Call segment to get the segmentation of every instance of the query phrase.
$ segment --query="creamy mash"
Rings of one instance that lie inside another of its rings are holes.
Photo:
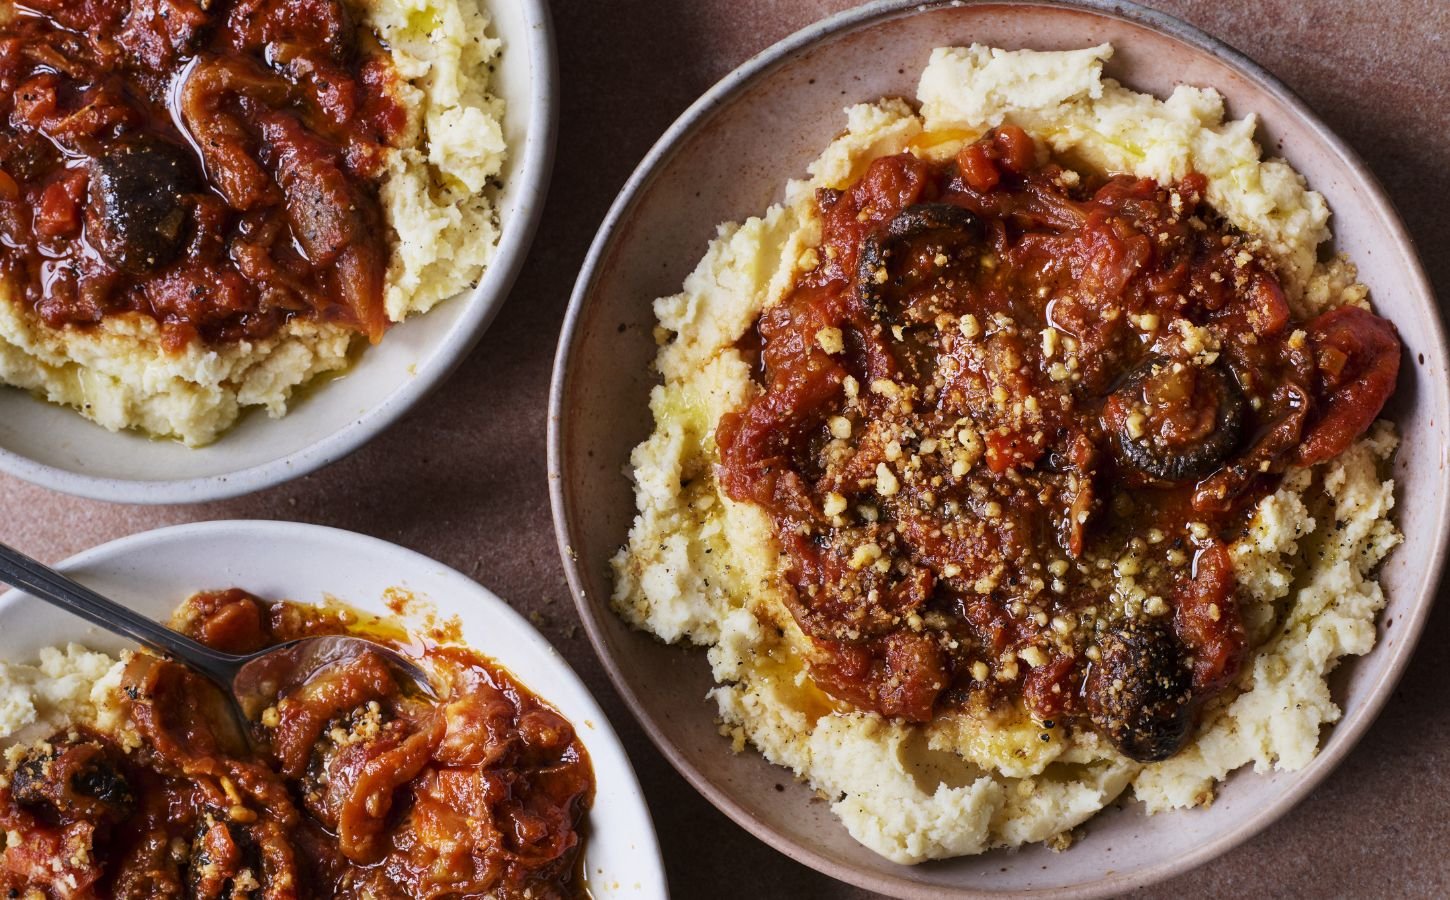
[[[1253,118],[1225,122],[1223,98],[1211,89],[1181,86],[1165,101],[1132,91],[1101,74],[1112,47],[1045,53],[972,47],[937,49],[920,80],[918,108],[894,99],[847,109],[845,130],[786,192],[784,202],[745,222],[724,224],[680,294],[657,300],[655,310],[666,336],[656,362],[663,381],[650,396],[656,429],[631,457],[639,514],[616,560],[615,608],[628,622],[665,640],[707,647],[722,730],[738,753],[752,746],[820,791],[855,839],[888,859],[907,864],[1036,842],[1065,848],[1076,828],[1129,788],[1150,812],[1211,803],[1217,781],[1246,764],[1259,771],[1300,769],[1315,755],[1321,727],[1340,716],[1325,679],[1342,657],[1369,652],[1384,596],[1372,573],[1400,538],[1391,520],[1394,484],[1382,476],[1397,444],[1393,426],[1381,421],[1340,457],[1309,469],[1291,468],[1254,510],[1247,534],[1229,547],[1252,654],[1230,689],[1205,710],[1196,740],[1166,761],[1142,764],[1124,757],[1092,730],[1049,729],[1015,709],[984,717],[948,712],[921,726],[850,710],[817,689],[803,665],[807,640],[787,610],[775,529],[761,508],[727,498],[717,481],[716,424],[759,391],[739,344],[763,311],[780,301],[802,272],[814,268],[822,235],[814,200],[818,188],[845,189],[873,159],[905,150],[942,158],[994,126],[1015,123],[1073,166],[1173,181],[1195,171],[1207,177],[1207,199],[1234,227],[1263,241],[1296,317],[1369,301],[1347,260],[1318,261],[1318,247],[1329,237],[1327,205],[1285,162],[1261,159]]]
[[[41,650],[34,665],[0,660],[0,746],[41,738],[60,730],[78,725],[95,727],[108,732],[122,733],[123,710],[118,700],[122,673],[126,661],[73,643],[61,647],[48,647]]]

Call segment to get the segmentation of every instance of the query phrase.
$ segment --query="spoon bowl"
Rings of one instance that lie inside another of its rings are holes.
[[[301,687],[325,670],[367,655],[380,657],[398,680],[399,687],[436,700],[436,694],[427,673],[415,663],[396,651],[370,640],[348,635],[327,635],[299,639],[275,646],[248,657],[236,657],[240,664],[228,688],[231,697],[247,722],[256,722],[265,709],[279,698]]]

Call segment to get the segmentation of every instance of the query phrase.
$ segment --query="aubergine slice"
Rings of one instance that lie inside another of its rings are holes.
[[[164,267],[175,259],[183,246],[189,206],[187,196],[199,190],[200,179],[195,160],[188,151],[175,144],[147,135],[136,135],[109,148],[91,163],[88,206],[86,214],[87,237],[104,260],[117,270],[134,275],[144,275]]]
[[[885,228],[869,235],[863,240],[857,263],[857,284],[861,300],[881,318],[884,314],[886,288],[891,284],[890,265],[895,249],[907,241],[930,235],[941,235],[944,245],[977,244],[983,239],[984,229],[980,220],[967,209],[947,203],[923,203],[907,207],[888,222]]]
[[[1144,763],[1172,757],[1188,741],[1193,725],[1192,672],[1181,644],[1168,625],[1149,620],[1129,619],[1113,627],[1099,641],[1100,660],[1091,667],[1084,685],[1084,697],[1092,725],[1124,755]]]
[[[63,732],[30,749],[17,765],[11,779],[12,795],[17,804],[52,822],[84,821],[114,824],[126,819],[134,809],[135,801],[131,787],[121,768],[119,751],[109,742],[77,732]]]
[[[1172,483],[1198,480],[1218,470],[1243,444],[1248,403],[1232,373],[1221,363],[1204,366],[1152,357],[1136,369],[1105,403],[1103,418],[1122,464],[1154,479]]]

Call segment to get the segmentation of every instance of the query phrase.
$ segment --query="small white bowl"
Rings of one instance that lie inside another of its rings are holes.
[[[548,642],[505,602],[464,575],[417,553],[373,538],[339,530],[293,523],[221,521],[154,530],[106,544],[70,558],[57,568],[112,599],[155,618],[164,619],[194,591],[239,586],[267,598],[318,604],[330,596],[365,612],[391,617],[382,595],[391,587],[404,588],[435,609],[440,619],[457,615],[465,643],[496,661],[574,724],[591,758],[597,784],[595,803],[589,814],[584,856],[589,890],[597,900],[652,900],[667,897],[665,874],[653,826],[641,789],[620,741],[586,687]],[[135,645],[18,591],[0,595],[0,660],[33,661],[41,648],[73,642],[112,653]]]
[[[554,153],[557,106],[556,64],[551,17],[545,0],[487,1],[493,31],[504,43],[490,88],[507,103],[503,127],[509,150],[499,204],[502,232],[499,246],[478,287],[390,330],[383,343],[368,349],[343,377],[305,393],[286,417],[276,421],[253,409],[213,446],[195,449],[133,432],[111,433],[68,408],[49,404],[17,389],[0,389],[0,470],[48,488],[100,500],[144,504],[207,502],[254,492],[308,473],[348,455],[386,429],[451,374],[478,341],[506,299],[525,258],[543,208]]]

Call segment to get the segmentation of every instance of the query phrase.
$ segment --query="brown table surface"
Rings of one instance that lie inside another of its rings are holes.
[[[50,562],[126,534],[180,522],[232,518],[268,518],[320,523],[375,535],[425,553],[472,575],[530,615],[589,683],[629,748],[653,810],[676,897],[868,897],[817,874],[756,841],[697,796],[653,748],[614,693],[577,623],[555,547],[546,491],[544,451],[546,394],[557,333],[578,264],[615,193],[656,138],[690,102],[741,61],[802,26],[854,4],[849,0],[553,0],[561,73],[559,157],[545,214],[532,254],[502,315],[458,374],[397,426],[357,454],[313,476],[240,500],[195,507],[131,508],[73,499],[0,476],[0,539]],[[1370,163],[1408,222],[1438,293],[1450,297],[1450,61],[1450,4],[1441,0],[1199,2],[1152,2],[1241,49],[1283,79]],[[1299,807],[1258,837],[1201,870],[1138,894],[1143,897],[1450,895],[1450,678],[1450,609],[1435,612],[1414,661],[1378,723],[1338,771]]]

